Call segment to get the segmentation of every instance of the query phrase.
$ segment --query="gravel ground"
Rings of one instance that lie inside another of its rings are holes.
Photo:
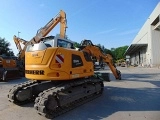
[[[111,82],[105,82],[104,93],[98,98],[64,114],[60,116],[55,118],[55,120],[112,120],[160,120],[160,69],[156,68],[148,68],[128,67],[130,68],[122,67],[118,67],[122,74],[122,80],[115,80],[114,76],[111,73],[110,76]],[[0,120],[47,120],[44,117],[39,115],[33,107],[34,103],[30,103],[22,106],[18,106],[13,104],[8,101],[7,96],[9,89],[16,84],[26,81],[24,77],[23,79],[10,80],[9,82],[0,82]],[[111,71],[107,68],[101,72],[109,72]]]

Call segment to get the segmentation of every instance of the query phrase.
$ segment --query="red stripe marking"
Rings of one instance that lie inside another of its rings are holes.
[[[64,61],[64,59],[62,55],[56,55],[63,63]],[[57,61],[56,59],[56,63],[60,63]]]

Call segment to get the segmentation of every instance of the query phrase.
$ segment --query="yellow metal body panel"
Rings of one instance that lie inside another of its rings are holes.
[[[59,47],[60,48],[54,47],[56,48],[47,48],[47,49],[42,51],[26,52],[25,55],[25,74],[26,78],[30,79],[41,80],[71,80],[77,78],[81,78],[93,75],[94,74],[93,63],[92,61],[86,61],[86,60],[82,51],[77,51],[72,49],[68,49]],[[73,57],[74,54],[76,57],[79,56],[78,59]],[[60,57],[60,58],[57,57],[61,56]]]

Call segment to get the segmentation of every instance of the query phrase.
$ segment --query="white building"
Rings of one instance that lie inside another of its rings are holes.
[[[136,65],[149,66],[159,66],[160,64],[160,1],[153,11],[136,36],[129,47],[128,48],[125,53],[125,55],[129,55],[130,57],[130,61],[131,65]]]

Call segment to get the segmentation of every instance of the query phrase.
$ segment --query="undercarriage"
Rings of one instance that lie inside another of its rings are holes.
[[[28,81],[24,83],[19,84],[13,87],[9,92],[8,97],[9,101],[19,105],[27,103],[31,101],[35,101],[34,107],[40,115],[42,115],[48,118],[53,118],[62,114],[76,107],[89,101],[94,99],[102,94],[104,85],[103,83],[103,79],[97,75],[87,78],[82,78],[73,80],[65,81],[41,81],[43,82],[35,81]]]

